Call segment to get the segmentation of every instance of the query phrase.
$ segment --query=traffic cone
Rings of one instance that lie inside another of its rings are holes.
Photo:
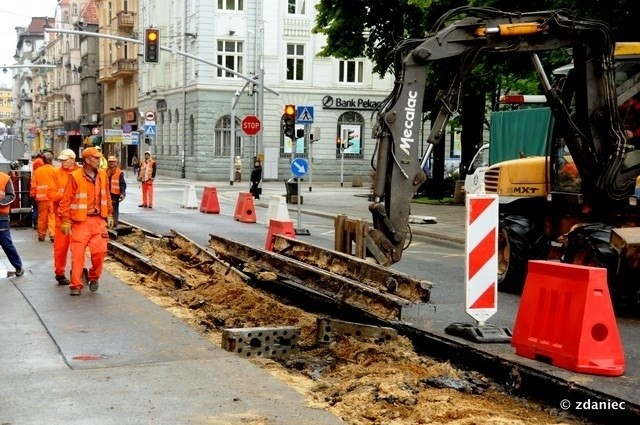
[[[195,185],[185,185],[182,199],[181,208],[194,209],[198,208],[198,202],[195,187]]]
[[[241,222],[246,223],[255,223],[256,219],[255,210],[253,200],[253,194],[246,192],[239,193],[237,204],[234,215],[234,219]]]
[[[607,269],[545,261],[529,261],[527,277],[513,331],[512,344],[516,349],[516,354],[532,359],[545,361],[555,366],[567,369],[575,372],[611,376],[621,376],[624,372],[624,354],[607,284]]]
[[[290,219],[286,203],[286,199],[284,196],[274,195],[270,201],[267,212],[267,216],[265,222],[265,227],[270,227],[270,221],[272,218],[284,220]]]
[[[210,186],[205,186],[200,206],[200,212],[207,213],[212,213],[216,214],[220,213],[220,207],[217,195],[217,191],[216,187]]]
[[[265,244],[265,250],[272,251],[273,247],[273,240],[275,235],[284,235],[295,239],[295,231],[293,225],[293,221],[289,219],[269,219],[269,224],[267,236]]]

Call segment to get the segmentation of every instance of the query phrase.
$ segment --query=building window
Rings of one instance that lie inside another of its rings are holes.
[[[304,50],[305,46],[302,44],[287,44],[287,77],[286,77],[288,81],[303,81],[304,75]]]
[[[363,159],[363,152],[364,150],[362,136],[364,128],[364,119],[362,115],[356,112],[346,112],[341,115],[337,122],[336,149],[336,158],[341,158],[343,153],[345,159]]]
[[[218,0],[218,9],[221,10],[240,11],[244,10],[244,1],[242,0]]]
[[[306,12],[306,0],[288,0],[288,14],[295,14],[304,15]]]
[[[227,115],[222,117],[217,121],[215,129],[214,146],[214,157],[230,157],[230,140],[231,136],[230,117],[231,116]],[[236,117],[235,148],[234,152],[239,155],[242,151],[242,138],[238,130],[240,126],[240,120]]]
[[[243,73],[243,42],[239,41],[229,41],[221,40],[217,42],[217,61],[218,65],[224,66],[239,73]],[[217,76],[227,78],[236,78],[234,75],[221,69],[217,69]]]
[[[363,76],[364,60],[341,60],[339,63],[339,83],[363,83]]]

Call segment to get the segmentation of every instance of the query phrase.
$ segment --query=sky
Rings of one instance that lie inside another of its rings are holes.
[[[31,21],[31,17],[38,16],[43,16],[54,17],[54,15],[57,4],[57,0],[2,0],[0,3],[0,36],[0,65],[11,65],[15,63],[14,57],[17,41],[17,37],[15,27],[27,27]],[[4,87],[11,87],[12,73],[10,69],[6,74],[0,72],[0,84]]]

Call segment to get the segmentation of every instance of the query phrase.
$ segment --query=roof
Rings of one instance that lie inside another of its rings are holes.
[[[44,29],[47,17],[32,17],[31,23],[27,29],[27,33],[32,34],[44,34]],[[54,26],[55,22],[54,18],[49,18],[49,25]]]
[[[97,0],[89,0],[81,11],[80,16],[83,20],[85,24],[98,24],[99,20]]]

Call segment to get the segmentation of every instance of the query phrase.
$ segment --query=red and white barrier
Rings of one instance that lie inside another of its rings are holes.
[[[497,268],[498,264],[497,249],[498,223],[498,195],[468,195],[466,213],[466,256],[465,273],[466,295],[466,312],[481,325],[489,318],[497,312]]]

